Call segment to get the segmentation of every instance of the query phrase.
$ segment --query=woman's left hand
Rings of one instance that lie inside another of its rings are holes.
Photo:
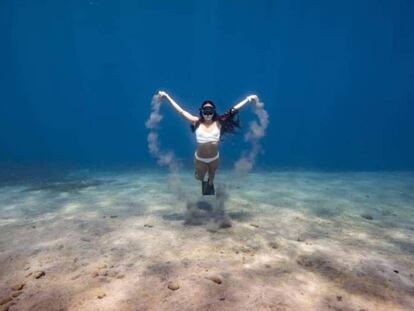
[[[158,93],[159,96],[163,97],[167,97],[169,95],[165,92],[160,90]]]

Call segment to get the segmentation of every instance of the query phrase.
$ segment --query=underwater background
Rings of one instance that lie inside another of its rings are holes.
[[[230,1],[0,0],[0,311],[133,310],[318,310],[369,311],[414,310],[414,89],[414,2],[409,0],[317,1]],[[224,136],[220,147],[220,165],[215,178],[216,195],[202,196],[200,181],[194,178],[193,156],[197,143],[188,123],[164,100],[161,104],[154,95],[160,90],[166,91],[186,110],[196,116],[203,100],[211,99],[222,113],[251,94],[259,95],[259,101],[240,110],[241,129],[237,134]],[[249,169],[244,170],[236,165],[241,158]]]
[[[155,164],[146,149],[146,131],[144,123],[149,114],[151,97],[158,89],[166,90],[189,112],[197,115],[202,100],[212,99],[221,113],[250,94],[257,94],[266,106],[270,123],[263,144],[266,153],[257,158],[258,166],[334,170],[410,170],[414,168],[413,123],[414,26],[412,1],[255,1],[95,1],[4,1],[0,3],[2,47],[0,51],[1,72],[0,97],[0,160],[2,167],[27,166],[115,167],[120,166],[151,167]],[[187,124],[166,104],[161,110],[165,116],[162,123],[161,140],[166,149],[173,149],[178,156],[191,165],[195,141]],[[222,145],[226,159],[236,157],[244,142],[236,137]],[[253,115],[247,110],[241,113],[241,125],[246,125]],[[223,167],[230,166],[230,161],[222,161]]]

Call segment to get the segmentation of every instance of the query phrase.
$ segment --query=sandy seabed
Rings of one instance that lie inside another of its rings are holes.
[[[296,172],[256,172],[243,177],[221,170],[216,179],[216,196],[201,197],[201,186],[189,170],[174,179],[165,172],[153,171],[132,171],[128,173],[91,173],[82,171],[72,173],[60,179],[4,185],[0,189],[0,310],[251,310],[342,310],[347,311],[414,310],[414,173],[404,172],[348,173]]]

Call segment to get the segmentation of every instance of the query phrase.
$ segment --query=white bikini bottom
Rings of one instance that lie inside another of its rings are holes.
[[[205,163],[209,163],[213,161],[214,161],[219,158],[219,152],[217,152],[217,155],[213,157],[209,158],[203,158],[198,156],[196,151],[195,154],[194,153],[196,159],[200,161]]]

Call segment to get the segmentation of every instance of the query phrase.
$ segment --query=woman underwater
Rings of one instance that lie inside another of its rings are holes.
[[[208,100],[203,102],[199,110],[199,116],[195,116],[184,110],[164,91],[159,91],[158,94],[161,98],[166,98],[176,111],[191,123],[191,127],[196,136],[197,144],[197,148],[194,155],[195,173],[195,178],[202,181],[202,191],[203,195],[215,195],[214,184],[214,179],[216,171],[219,165],[219,143],[221,135],[234,132],[239,127],[238,112],[243,106],[251,101],[257,101],[258,97],[255,95],[248,96],[243,100],[231,108],[221,116],[216,112],[216,108],[213,102]],[[205,176],[208,172],[208,181],[205,181]]]

